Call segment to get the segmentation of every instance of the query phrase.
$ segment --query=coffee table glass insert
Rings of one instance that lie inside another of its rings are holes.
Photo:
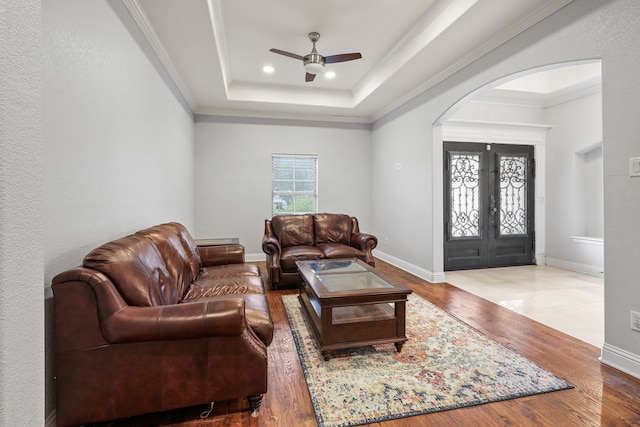
[[[384,343],[394,343],[399,352],[406,341],[405,330],[405,311],[407,295],[412,292],[407,288],[394,284],[384,279],[369,265],[357,259],[349,260],[302,261],[296,263],[303,280],[299,297],[304,313],[309,321],[313,333],[325,359],[329,359],[331,350]]]
[[[348,260],[315,261],[309,261],[307,266],[317,274],[343,273],[360,272],[366,272],[368,268],[350,259]]]
[[[369,289],[392,288],[393,286],[373,273],[369,272],[361,272],[363,273],[341,274],[317,274],[318,278],[328,291],[333,292],[362,289]]]

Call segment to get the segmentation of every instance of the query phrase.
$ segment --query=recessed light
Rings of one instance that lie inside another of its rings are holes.
[[[336,73],[332,71],[328,71],[324,73],[325,77],[325,78],[332,79],[336,77]]]
[[[269,65],[267,65],[263,67],[263,72],[270,74],[274,72],[275,68]]]

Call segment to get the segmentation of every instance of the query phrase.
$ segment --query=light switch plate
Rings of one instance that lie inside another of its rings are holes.
[[[640,157],[634,157],[629,159],[629,173],[630,177],[640,177]]]

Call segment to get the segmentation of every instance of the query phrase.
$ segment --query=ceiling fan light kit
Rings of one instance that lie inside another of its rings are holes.
[[[310,32],[308,36],[312,43],[312,52],[304,56],[273,48],[269,51],[296,59],[302,60],[306,74],[305,78],[306,82],[310,82],[314,80],[316,74],[322,73],[326,63],[335,63],[348,61],[362,58],[361,53],[354,53],[334,55],[325,57],[319,54],[316,49],[316,42],[320,39],[320,34],[316,32]]]
[[[324,61],[320,62],[314,62],[311,60],[307,60],[305,57],[304,64],[305,71],[311,74],[318,74],[322,72],[324,68],[325,64]]]

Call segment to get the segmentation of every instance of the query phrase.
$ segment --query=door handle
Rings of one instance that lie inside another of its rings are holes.
[[[495,205],[495,196],[491,194],[490,199],[489,220],[491,227],[494,227],[496,222],[495,221],[496,217],[495,216],[497,209]]]

